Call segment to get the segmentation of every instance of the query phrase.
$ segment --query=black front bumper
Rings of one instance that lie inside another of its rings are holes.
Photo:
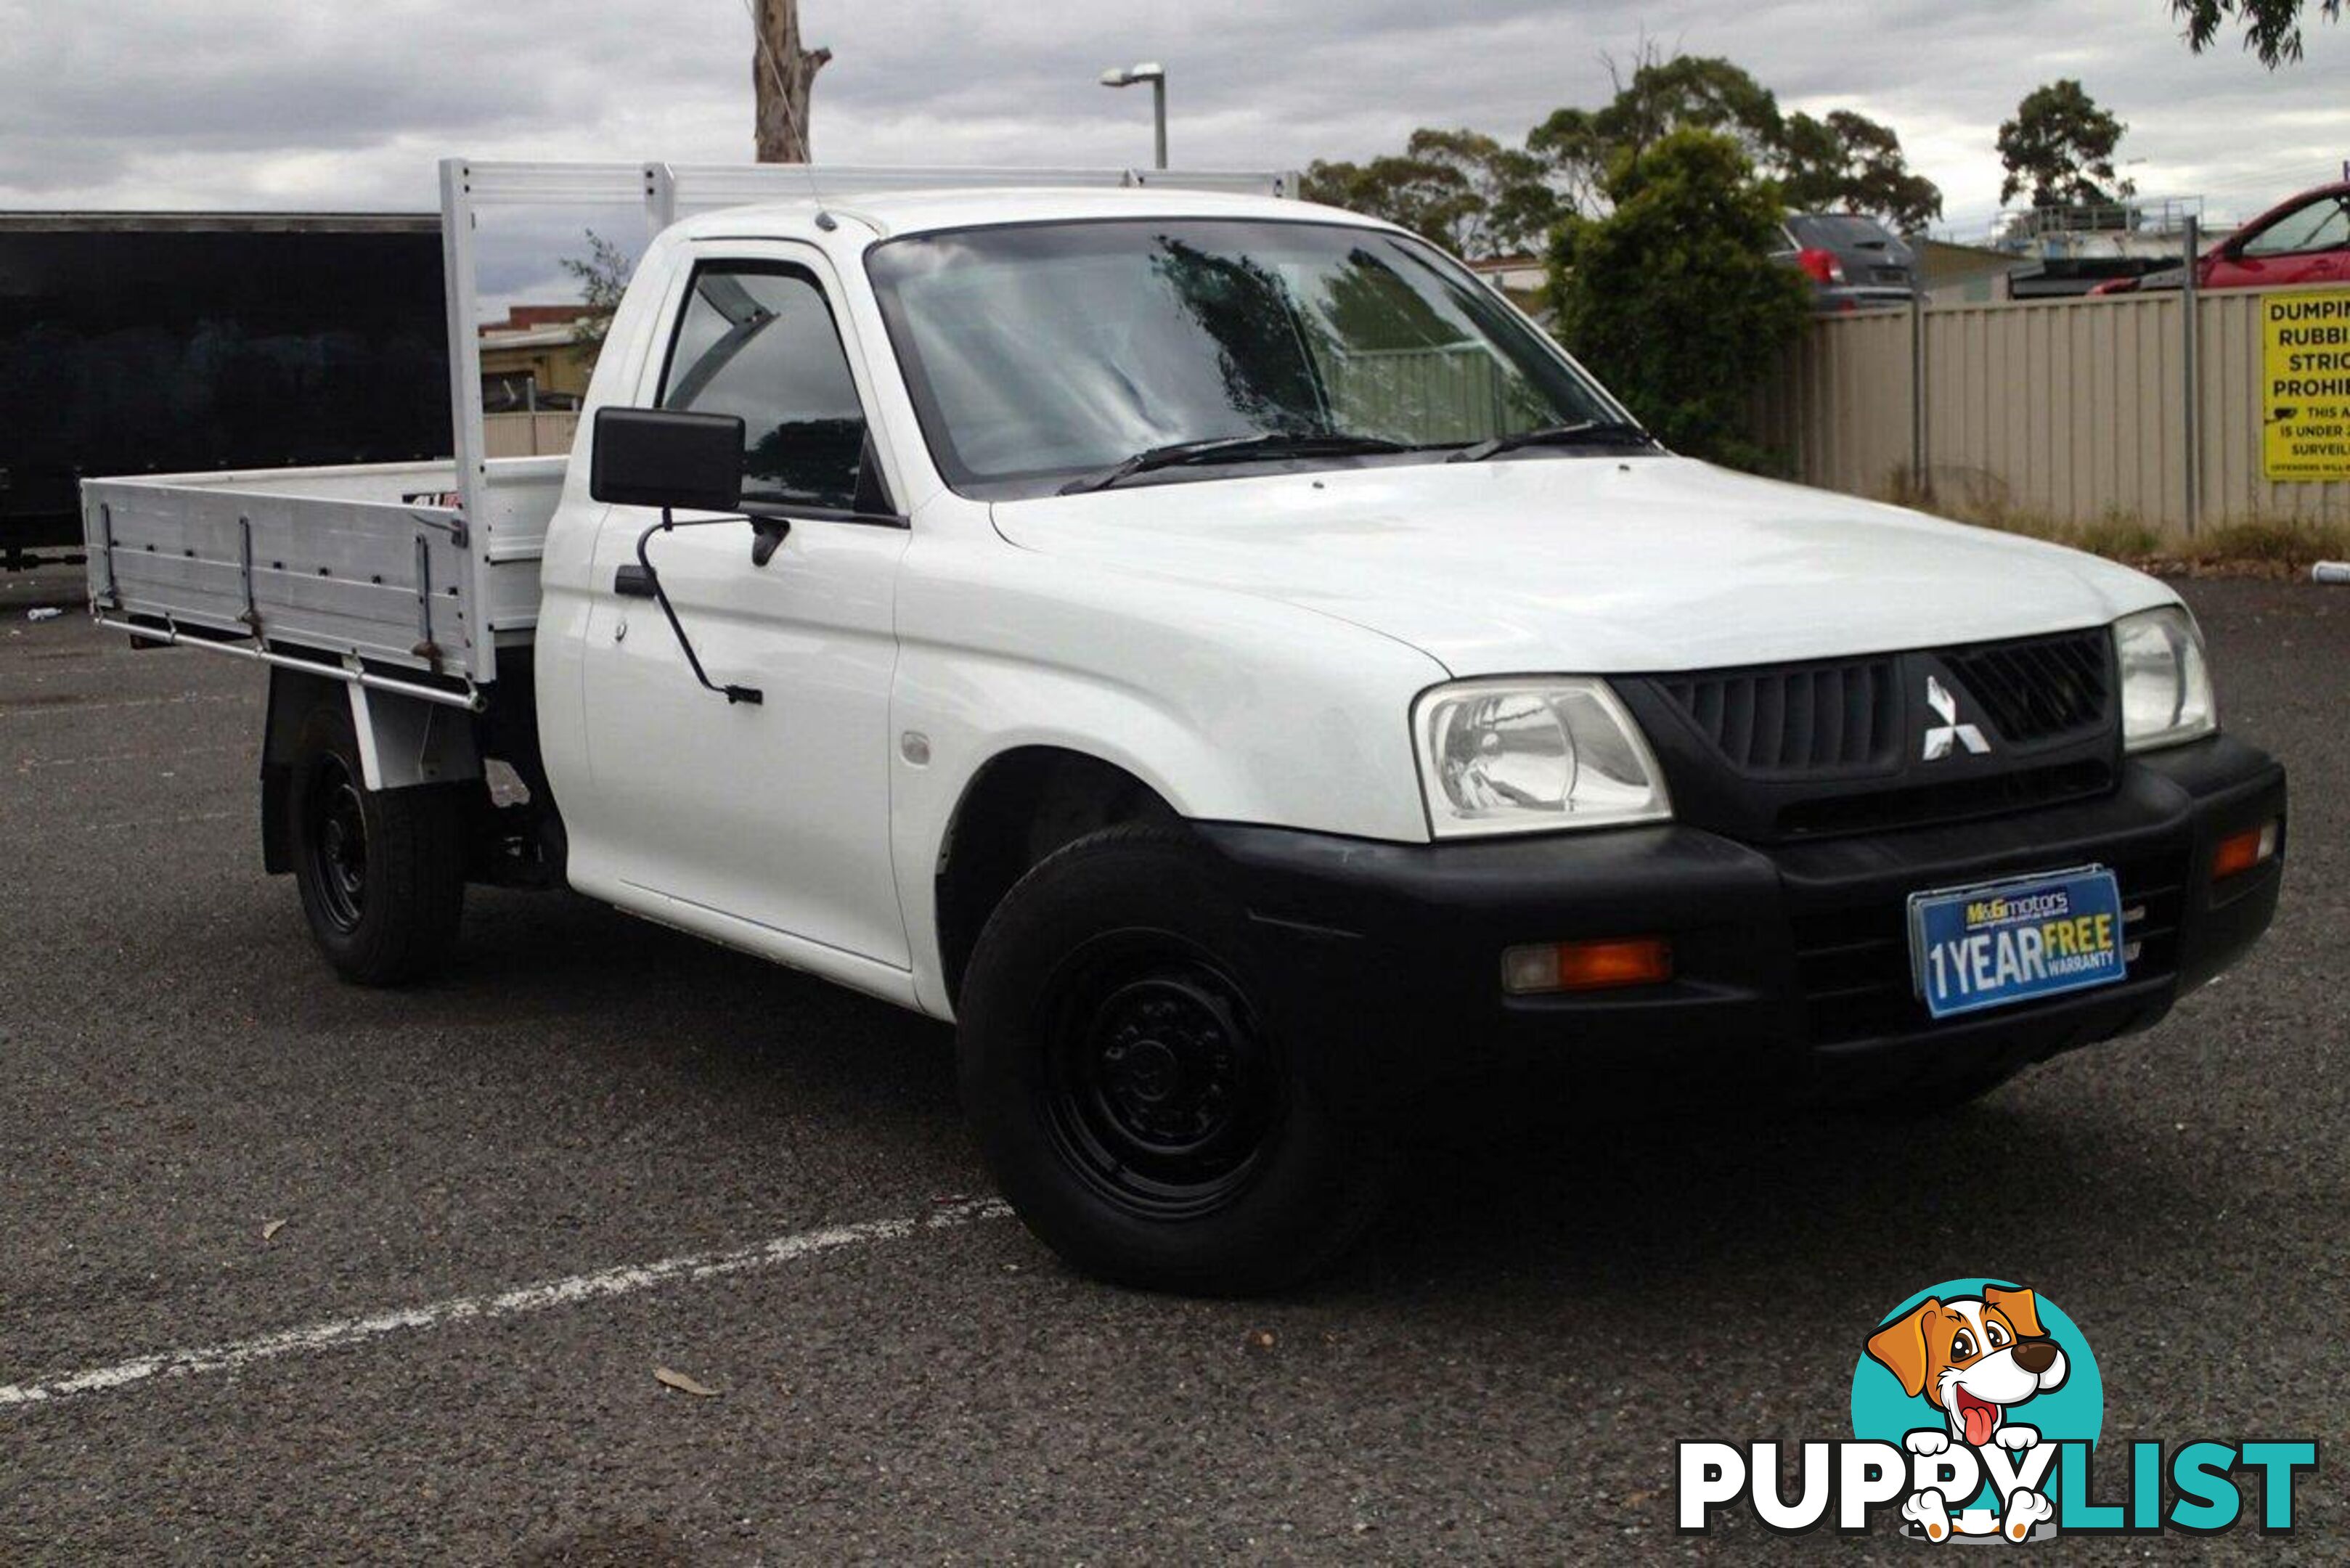
[[[1411,846],[1231,823],[1201,825],[1201,835],[1227,860],[1262,940],[1253,956],[1280,1037],[1300,1044],[1305,1068],[1334,1101],[1362,1108],[1409,1096],[1448,1078],[1549,1065],[1580,1075],[1633,1074],[1675,1085],[1775,1084],[1797,1090],[2022,1064],[2154,1024],[2179,996],[2226,968],[2255,941],[2274,915],[2284,855],[2216,885],[2209,874],[2218,841],[2285,815],[2284,771],[2259,750],[2224,736],[2127,760],[2116,790],[2101,797],[1988,820],[1757,847],[1686,825]],[[1911,892],[2090,863],[2116,870],[2136,954],[2122,982],[1967,1016],[1933,1022],[1912,991],[1905,902]],[[1666,984],[1568,994],[1510,997],[1501,988],[1501,952],[1520,943],[1657,935],[1671,941],[1675,975]]]

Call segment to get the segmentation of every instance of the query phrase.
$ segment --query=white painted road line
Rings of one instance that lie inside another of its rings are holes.
[[[26,757],[19,760],[17,773],[26,774],[37,769],[92,766],[122,763],[166,763],[191,756],[251,752],[256,748],[250,742],[175,747],[164,752],[120,752],[98,755],[51,758],[44,757]]]
[[[132,819],[82,825],[81,831],[88,833],[118,832],[140,828],[183,826],[204,822],[219,821],[246,815],[243,812],[212,811],[184,814],[164,817]]]
[[[260,699],[252,695],[189,693],[173,696],[82,701],[70,701],[13,708],[6,706],[10,701],[24,701],[25,698],[0,698],[0,720],[24,719],[60,715],[75,715],[118,710],[204,703],[260,706]]]
[[[818,1253],[1009,1217],[1010,1208],[999,1200],[984,1199],[942,1207],[925,1217],[876,1220],[790,1235],[733,1251],[676,1257],[641,1265],[627,1265],[487,1295],[462,1297],[369,1316],[329,1321],[206,1348],[169,1351],[44,1382],[0,1386],[0,1407],[30,1406],[78,1396],[117,1390],[147,1381],[227,1370],[286,1355],[324,1350],[398,1334],[524,1314],[601,1298],[630,1294],[676,1282],[691,1282],[781,1266]]]

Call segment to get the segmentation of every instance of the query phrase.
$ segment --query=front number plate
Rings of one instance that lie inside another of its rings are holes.
[[[2117,981],[2126,974],[2121,901],[2116,877],[2105,867],[2089,867],[1963,888],[1911,894],[1908,900],[1910,951],[1918,994],[1937,1019]]]

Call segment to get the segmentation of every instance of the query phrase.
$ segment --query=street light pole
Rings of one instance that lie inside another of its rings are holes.
[[[1113,67],[1103,72],[1099,78],[1102,85],[1112,88],[1123,88],[1148,81],[1153,88],[1154,102],[1156,167],[1161,170],[1168,168],[1166,74],[1164,67],[1157,62],[1144,62],[1129,67]]]

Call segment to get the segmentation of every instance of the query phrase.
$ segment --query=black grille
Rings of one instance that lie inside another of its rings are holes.
[[[2115,768],[2108,759],[2084,759],[2054,765],[1891,789],[1817,796],[1791,803],[1779,812],[1775,822],[1780,835],[1791,838],[1883,830],[2015,812],[2100,794],[2113,787]]]
[[[1939,656],[2010,743],[2027,744],[2073,734],[2099,726],[2106,721],[2110,684],[2107,636],[2102,629],[1950,650]]]
[[[1896,659],[1888,657],[1860,661],[1700,674],[1665,680],[1662,687],[1734,766],[1754,773],[1802,773],[1887,765],[1898,753],[1902,736],[1902,706]]]
[[[1680,819],[1751,844],[1876,832],[2032,810],[2111,792],[2121,763],[2117,686],[2108,636],[2095,630],[1778,665],[1665,673],[1618,685],[1660,758]]]
[[[1854,907],[1799,914],[1794,924],[1799,980],[1806,1006],[1808,1035],[1814,1044],[1834,1044],[1910,1033],[1931,1022],[1910,975],[1906,897],[1888,897]],[[2184,896],[2176,865],[2149,861],[2116,867],[2125,917],[2123,932],[2128,976],[2133,979],[2166,974],[2176,969],[2178,936]]]

